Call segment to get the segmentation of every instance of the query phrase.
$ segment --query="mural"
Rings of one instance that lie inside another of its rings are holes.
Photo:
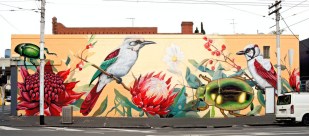
[[[265,107],[264,90],[267,85],[276,88],[276,82],[277,76],[275,68],[277,65],[270,59],[264,59],[258,45],[252,44],[240,45],[232,48],[224,43],[230,41],[223,38],[215,39],[197,35],[198,39],[188,39],[192,42],[179,42],[183,39],[172,40],[168,38],[164,39],[149,37],[144,38],[139,36],[127,36],[119,38],[98,38],[92,35],[78,42],[70,41],[77,44],[76,48],[58,50],[53,46],[47,46],[57,53],[49,53],[47,49],[46,63],[44,76],[46,80],[44,84],[45,115],[52,116],[61,116],[63,106],[73,106],[75,116],[133,117],[180,118],[184,117],[201,118],[221,118],[251,116],[264,116]],[[39,109],[39,68],[35,68],[35,54],[40,54],[36,45],[30,42],[23,42],[15,47],[15,52],[24,57],[24,63],[19,67],[20,75],[18,86],[19,90],[18,107],[19,113],[27,116],[38,115]],[[283,91],[276,94],[293,91],[300,91],[299,75],[298,64],[286,66],[286,55],[282,61],[282,69],[287,75],[282,78]],[[56,65],[57,59],[62,61],[61,65]],[[57,54],[57,58],[51,58]],[[66,70],[58,72],[58,69]],[[192,43],[195,45],[186,45]]]

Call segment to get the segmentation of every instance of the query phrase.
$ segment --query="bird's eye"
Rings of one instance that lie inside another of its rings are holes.
[[[138,43],[135,41],[133,41],[128,44],[131,46],[136,46]]]
[[[250,49],[246,49],[246,51],[244,52],[249,53],[250,51]]]

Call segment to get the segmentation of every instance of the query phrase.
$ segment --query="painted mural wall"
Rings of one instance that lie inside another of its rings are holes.
[[[222,118],[248,116],[262,116],[265,112],[265,103],[264,88],[270,86],[276,88],[277,75],[275,66],[277,57],[276,52],[275,36],[269,35],[224,35],[220,36],[214,35],[145,35],[137,36],[123,35],[47,35],[45,39],[45,52],[46,62],[44,72],[45,81],[44,86],[45,116],[62,116],[62,106],[73,106],[75,116],[129,117],[145,117],[178,118],[186,117],[201,118]],[[18,86],[18,112],[23,115],[34,116],[39,114],[39,35],[12,35],[12,54],[19,54],[22,59],[19,63]],[[281,36],[281,43],[282,83],[283,87],[282,92],[275,92],[279,95],[284,92],[299,91],[299,68],[298,41],[292,36]],[[269,46],[270,53],[268,58],[263,57],[263,46]]]

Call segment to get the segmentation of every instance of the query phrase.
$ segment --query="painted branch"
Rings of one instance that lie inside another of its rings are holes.
[[[108,76],[110,76],[115,80],[119,82],[121,80],[117,78],[118,77],[113,76],[109,73],[102,69],[98,66],[82,58],[78,56],[75,56],[82,60],[86,62],[91,64],[91,66],[92,66],[99,70],[104,74]],[[126,90],[130,91],[130,88],[126,86],[122,81],[121,84]]]

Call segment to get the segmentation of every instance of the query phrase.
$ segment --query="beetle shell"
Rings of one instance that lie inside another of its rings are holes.
[[[254,97],[254,93],[253,90],[249,84],[242,80],[234,78],[221,78],[223,79],[215,80],[213,81],[206,85],[206,91],[204,99],[205,97],[205,102],[210,105],[213,105],[221,109],[229,111],[235,111],[244,109],[248,107],[252,102]]]
[[[40,56],[40,49],[37,45],[30,43],[20,43],[22,44],[18,44],[15,48],[14,51],[22,56],[26,56],[25,57],[38,59]]]

